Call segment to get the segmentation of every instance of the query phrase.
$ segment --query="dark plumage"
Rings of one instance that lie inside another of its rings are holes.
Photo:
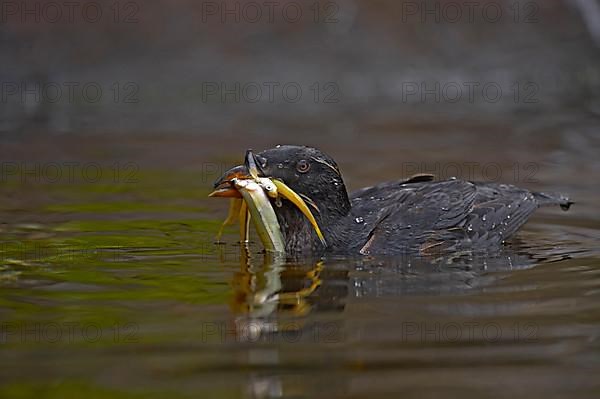
[[[431,175],[417,176],[407,180],[383,183],[356,191],[349,196],[336,163],[332,158],[314,148],[295,146],[280,146],[259,153],[255,157],[261,175],[280,179],[306,200],[323,232],[328,248],[323,247],[305,216],[289,201],[272,201],[283,232],[288,253],[307,252],[327,252],[353,254],[391,255],[410,252],[429,254],[446,251],[487,249],[497,247],[518,230],[538,207],[546,205],[559,205],[566,210],[573,203],[566,197],[531,192],[511,185],[457,180],[434,181]]]

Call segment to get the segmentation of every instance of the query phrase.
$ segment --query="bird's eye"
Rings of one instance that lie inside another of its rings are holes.
[[[306,173],[310,168],[310,164],[308,161],[304,160],[299,160],[296,166],[297,171],[301,173]]]

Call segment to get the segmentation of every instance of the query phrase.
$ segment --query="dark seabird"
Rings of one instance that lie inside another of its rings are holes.
[[[387,182],[361,189],[349,195],[336,162],[329,156],[314,148],[301,146],[282,145],[256,154],[249,153],[258,170],[259,176],[280,180],[302,198],[311,210],[324,237],[326,245],[320,240],[311,224],[291,201],[270,199],[284,237],[286,253],[325,253],[375,255],[395,255],[405,253],[416,253],[427,255],[450,251],[473,251],[497,249],[524,224],[539,206],[558,205],[566,211],[573,203],[565,196],[533,192],[507,184],[476,182],[453,179],[435,182],[432,175],[418,175],[405,180]],[[225,192],[230,188],[232,178],[248,176],[248,165],[242,165],[227,171],[215,184],[216,191]]]

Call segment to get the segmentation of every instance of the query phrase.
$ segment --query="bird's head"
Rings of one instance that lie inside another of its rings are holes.
[[[231,182],[234,178],[243,179],[251,177],[250,169],[255,168],[259,177],[266,177],[281,181],[306,202],[322,230],[326,239],[332,227],[338,219],[348,214],[350,210],[350,203],[341,174],[335,161],[329,156],[314,148],[302,146],[282,145],[255,154],[248,150],[244,165],[237,166],[224,173],[215,183],[215,191],[212,196],[235,196]],[[296,206],[289,201],[272,200],[272,204],[286,239],[286,251],[298,251],[303,246],[318,246],[314,230]]]

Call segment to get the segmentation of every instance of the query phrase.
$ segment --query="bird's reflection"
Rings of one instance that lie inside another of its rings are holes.
[[[246,392],[249,398],[276,398],[293,391],[313,393],[310,387],[285,378],[278,372],[289,360],[291,347],[285,344],[295,343],[293,353],[301,352],[310,357],[326,363],[330,360],[320,354],[333,350],[330,345],[347,345],[351,342],[360,342],[367,337],[400,332],[403,322],[416,320],[425,323],[433,316],[432,323],[447,320],[454,322],[464,316],[469,320],[478,316],[476,307],[461,308],[437,299],[492,285],[496,281],[514,270],[530,268],[542,258],[515,246],[494,254],[446,254],[435,257],[355,258],[292,259],[253,252],[241,246],[240,269],[231,276],[234,293],[230,301],[232,326],[238,343],[251,343],[244,347],[246,364],[259,369],[249,371]],[[395,316],[381,320],[363,310],[381,307],[382,314]],[[433,295],[431,301],[422,301],[423,295]],[[370,328],[378,328],[375,335],[368,332]],[[409,303],[409,307],[395,307],[401,303]],[[450,319],[444,319],[443,313],[450,312]],[[348,388],[341,384],[335,390]],[[352,306],[353,312],[344,312]]]
[[[315,261],[307,266],[306,264],[292,264],[284,258],[269,254],[253,256],[247,247],[243,246],[241,250],[240,263],[240,270],[234,274],[232,281],[234,292],[231,302],[231,308],[235,318],[235,326],[239,341],[255,340],[266,334],[284,333],[291,333],[299,331],[305,325],[306,317],[315,307],[316,293],[322,284],[321,274],[325,263],[321,260]]]
[[[248,247],[241,246],[240,270],[233,275],[232,284],[234,291],[231,301],[231,308],[239,341],[253,341],[265,336],[274,336],[295,333],[311,328],[334,330],[329,326],[318,325],[323,318],[310,317],[318,313],[330,312],[326,319],[332,320],[331,314],[344,311],[349,298],[372,298],[449,293],[471,290],[489,284],[504,272],[531,267],[536,263],[532,255],[509,248],[494,254],[477,254],[469,253],[422,257],[411,256],[388,258],[335,258],[292,260],[268,254],[253,254]]]
[[[277,369],[281,366],[281,346],[268,343],[320,344],[341,341],[336,335],[340,330],[338,322],[330,320],[314,320],[310,315],[325,311],[341,312],[344,308],[344,301],[348,294],[348,271],[338,272],[325,271],[325,261],[318,259],[296,261],[267,254],[254,254],[244,245],[241,249],[240,268],[233,276],[232,285],[235,291],[230,303],[233,316],[233,322],[237,343],[253,343],[246,353],[246,362],[252,365]],[[296,391],[303,392],[305,387],[284,381],[280,374],[263,370],[249,372],[245,394],[251,398],[278,398]],[[332,322],[337,327],[331,328]]]

